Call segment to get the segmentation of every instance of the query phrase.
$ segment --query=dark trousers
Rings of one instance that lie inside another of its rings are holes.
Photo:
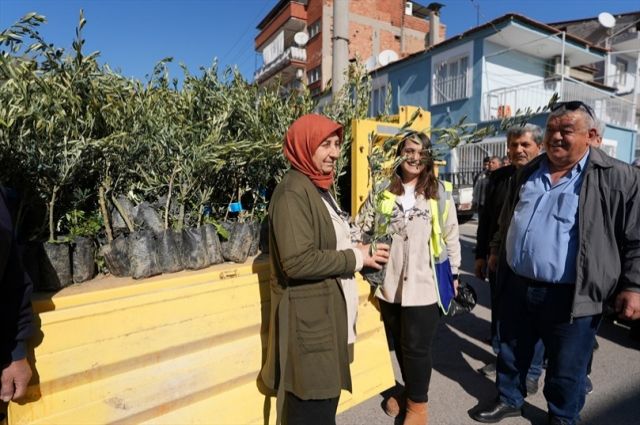
[[[490,293],[491,322],[491,333],[492,347],[495,354],[497,354],[499,350],[499,343],[497,337],[497,330],[498,316],[497,318],[498,304],[497,306],[498,299],[499,289],[496,283],[496,272],[487,271],[487,275],[489,283]]]
[[[440,317],[437,304],[425,306],[403,307],[399,304],[393,304],[380,300],[380,308],[385,325],[392,335],[396,355],[401,371],[407,397],[414,402],[427,402],[429,384],[432,370],[431,353],[431,347],[438,321]]]
[[[286,392],[284,406],[284,425],[336,425],[335,419],[338,405],[339,397],[329,399],[315,400],[304,400],[299,398],[290,392]]]
[[[498,315],[499,307],[499,298],[500,290],[497,285],[495,272],[488,272],[488,278],[490,286],[491,304],[491,338],[492,348],[496,356],[499,352],[500,348],[500,343],[498,335],[498,327],[499,319]],[[527,376],[528,379],[538,381],[542,374],[544,358],[544,346],[542,339],[538,339],[534,348],[534,352]]]
[[[547,284],[520,277],[514,274],[504,289],[500,299],[500,318],[499,325],[500,351],[498,357],[496,383],[500,398],[505,403],[514,407],[521,407],[526,395],[525,378],[534,353],[534,346],[541,337],[549,360],[545,379],[544,392],[550,414],[574,424],[577,420],[585,401],[585,376],[592,352],[595,334],[600,323],[601,315],[571,318],[572,303],[575,286],[566,284]]]

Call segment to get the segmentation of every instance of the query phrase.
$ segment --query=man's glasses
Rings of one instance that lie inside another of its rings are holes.
[[[581,101],[567,101],[565,102],[558,102],[553,104],[550,108],[552,112],[562,108],[569,111],[573,111],[577,110],[581,108],[587,112],[591,118],[595,120],[595,115],[593,109],[587,104]]]

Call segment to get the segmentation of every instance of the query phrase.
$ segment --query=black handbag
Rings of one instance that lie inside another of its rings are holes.
[[[477,302],[477,295],[473,287],[461,279],[459,279],[458,291],[457,295],[453,299],[449,311],[447,315],[451,317],[470,312],[475,306]]]

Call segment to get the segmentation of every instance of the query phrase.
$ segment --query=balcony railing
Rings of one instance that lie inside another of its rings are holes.
[[[306,63],[306,49],[292,46],[285,50],[282,54],[278,55],[272,62],[264,65],[254,73],[254,80],[259,82],[269,76],[288,65],[292,61]]]
[[[627,100],[565,76],[563,81],[559,76],[525,84],[497,89],[484,93],[482,105],[482,121],[498,119],[514,114],[518,110],[524,110],[530,108],[534,110],[547,104],[554,93],[558,93],[560,100],[580,100],[590,105],[599,119],[607,123],[629,128],[637,128],[633,103]]]

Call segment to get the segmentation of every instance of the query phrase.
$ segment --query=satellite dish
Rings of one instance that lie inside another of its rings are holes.
[[[368,58],[365,63],[365,67],[367,71],[371,71],[376,68],[377,62],[377,60],[375,56],[372,56]]]
[[[378,56],[378,62],[379,62],[381,66],[385,66],[392,62],[398,60],[398,56],[396,52],[392,50],[383,50]]]
[[[614,27],[616,23],[616,20],[613,15],[607,12],[603,12],[598,15],[598,22],[604,27],[609,29]]]
[[[304,32],[297,32],[294,36],[294,40],[297,45],[301,47],[304,47],[307,43],[309,39],[309,36]]]

